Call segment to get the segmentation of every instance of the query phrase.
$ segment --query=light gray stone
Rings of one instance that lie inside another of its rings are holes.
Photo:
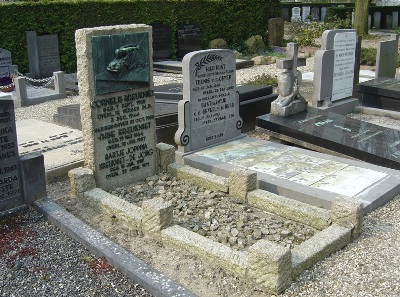
[[[94,174],[92,170],[88,168],[78,167],[80,168],[76,168],[69,171],[68,174],[70,181],[70,188],[72,196],[82,199],[85,192],[89,190],[93,189],[97,186],[96,185],[94,177]]]
[[[251,53],[261,53],[265,51],[265,45],[263,39],[261,35],[256,35],[252,36],[245,41],[246,47],[247,45],[247,50]]]
[[[243,168],[239,168],[232,171],[229,176],[229,195],[238,198],[243,199],[247,203],[247,193],[256,189],[257,183],[257,173]]]
[[[347,228],[352,229],[352,237],[353,239],[359,236],[361,232],[362,223],[363,219],[363,204],[357,200],[348,198],[348,197],[343,196],[336,199],[332,202],[331,212],[331,216],[332,222],[343,227]]]
[[[395,78],[396,74],[397,59],[398,49],[398,35],[393,33],[390,40],[384,41],[380,41],[378,44],[376,62],[375,78],[386,77],[391,78]]]
[[[292,13],[291,22],[300,21],[301,21],[301,8],[299,7],[293,7],[292,9]]]
[[[171,203],[165,201],[161,198],[154,198],[142,202],[142,216],[143,214],[142,223],[142,229],[144,234],[148,234],[152,235],[157,234],[162,230],[173,225],[173,207]]]
[[[168,165],[172,164],[175,160],[175,146],[164,143],[158,143],[156,146],[159,158],[158,162],[159,164],[159,173],[163,173],[167,172]]]
[[[355,72],[358,67],[356,64],[356,54],[357,38],[355,30],[343,29],[337,30],[327,30],[322,34],[321,50],[317,51],[314,60],[314,88],[312,100],[314,107],[329,106],[332,102],[347,98],[352,96],[353,92]]]
[[[310,18],[311,8],[310,6],[303,6],[302,9],[302,21],[304,22],[308,22],[310,21],[309,16]]]
[[[152,43],[152,33],[151,26],[136,24],[114,26],[80,29],[76,31],[75,36],[77,51],[77,61],[79,88],[81,107],[82,130],[84,138],[84,155],[85,167],[92,169],[95,174],[96,183],[101,189],[109,190],[143,179],[156,173],[156,127],[154,115],[155,101],[153,89],[153,76],[149,75],[145,81],[146,73],[152,73],[152,52],[147,46]],[[93,57],[94,51],[103,52],[104,56],[113,58],[115,49],[119,50],[130,43],[132,39],[137,40],[138,46],[136,58],[141,64],[135,64],[133,69],[121,76],[108,80],[101,80],[102,76],[113,75],[105,70],[102,73],[99,65],[105,65],[110,69],[117,65],[116,61],[103,60]],[[106,45],[102,42],[92,42],[99,40],[113,40],[112,44]],[[128,84],[119,81],[124,79],[131,83]],[[142,79],[139,84],[134,80]]]
[[[289,249],[266,240],[260,240],[248,249],[248,276],[251,282],[265,289],[272,294],[279,294],[289,287],[292,281],[292,276],[291,253]]]
[[[178,105],[178,117],[179,127],[175,135],[175,141],[178,145],[178,153],[185,153],[196,150],[219,143],[236,138],[241,134],[241,129],[243,122],[239,115],[239,100],[236,90],[236,70],[235,57],[232,51],[220,49],[193,52],[186,55],[183,60],[183,98]]]

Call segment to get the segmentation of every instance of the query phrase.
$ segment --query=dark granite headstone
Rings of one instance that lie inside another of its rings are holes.
[[[286,118],[272,115],[265,115],[257,118],[257,126],[301,141],[327,149],[374,164],[396,169],[400,169],[400,131],[385,128],[369,123],[349,118],[338,114],[309,107],[308,111]]]
[[[281,18],[273,18],[268,20],[268,42],[269,46],[282,46],[283,44],[284,30],[284,20]]]
[[[383,77],[364,82],[358,85],[358,97],[362,106],[378,108],[397,111],[400,111],[400,78],[388,78]]]
[[[0,99],[0,179],[0,212],[16,207],[23,204],[23,200],[21,186],[18,146],[15,121],[14,104],[12,99]]]
[[[198,25],[194,24],[182,24],[177,27],[177,55],[178,59],[182,59],[186,54],[191,52],[201,50],[201,29]]]
[[[153,46],[153,61],[157,60],[161,60],[170,59],[171,55],[171,48],[172,32],[170,27],[166,25],[162,24],[152,24],[153,38],[152,44]]]

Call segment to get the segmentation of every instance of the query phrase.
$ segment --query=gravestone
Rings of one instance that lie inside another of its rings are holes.
[[[282,46],[283,44],[284,30],[284,20],[280,18],[273,18],[268,20],[268,45],[271,46]]]
[[[235,56],[233,52],[229,50],[218,49],[193,52],[186,55],[183,60],[183,100],[178,103],[178,118],[179,128],[175,135],[175,141],[178,145],[178,149],[177,156],[182,156],[186,153],[201,149],[210,146],[239,137],[241,134],[241,128],[243,123],[239,115],[239,100],[236,90]]]
[[[172,32],[170,27],[166,25],[162,24],[152,24],[153,40],[153,60],[163,60],[170,59],[171,57],[171,50]]]
[[[126,25],[81,29],[77,30],[75,36],[77,51],[78,78],[80,89],[82,128],[84,143],[84,165],[94,171],[97,185],[102,189],[107,190],[122,186],[135,181],[142,180],[156,173],[156,137],[155,131],[156,127],[154,114],[155,102],[153,91],[152,70],[152,59],[149,48],[152,41],[150,25]]]
[[[289,22],[290,21],[289,12],[289,8],[285,7],[284,6],[281,10],[281,18],[285,21]]]
[[[10,76],[17,70],[17,66],[12,64],[11,52],[5,49],[0,48],[0,77],[9,76]]]
[[[301,21],[301,8],[299,7],[293,7],[292,9],[292,13],[291,22]]]
[[[2,97],[0,99],[0,191],[0,212],[6,211],[20,206],[24,204],[31,204],[34,200],[42,198],[46,195],[46,185],[43,154],[35,153],[21,157],[19,156],[16,126],[15,118],[14,103],[11,96]]]
[[[327,7],[322,7],[321,10],[321,21],[324,22],[325,22],[327,10]]]
[[[308,22],[310,21],[309,16],[310,18],[311,8],[310,6],[303,6],[302,9],[302,18],[303,22]]]
[[[390,78],[394,78],[396,75],[397,58],[398,52],[398,35],[392,33],[391,40],[384,41],[380,41],[378,45],[377,52],[376,65],[375,78],[384,77]]]
[[[375,11],[377,12],[374,12],[373,16],[373,20],[374,28],[376,29],[380,29],[381,27],[381,12]]]
[[[392,26],[391,28],[395,30],[399,27],[398,26],[399,12],[397,11],[393,11],[392,14]]]
[[[320,21],[320,12],[318,7],[314,7],[311,9],[311,13],[313,21]]]
[[[392,29],[392,15],[386,15],[385,22],[385,29]]]
[[[37,33],[34,31],[27,31],[26,36],[28,52],[29,70],[29,75],[35,78],[40,78],[51,77],[53,73],[61,70],[61,69],[58,38],[58,34],[45,35],[37,36]]]
[[[343,99],[351,97],[353,93],[355,69],[357,67],[356,58],[357,38],[355,30],[343,29],[337,30],[327,30],[323,33],[321,49],[316,52],[314,60],[314,79],[313,102],[313,107],[330,107],[333,103],[338,102]]]
[[[177,55],[178,59],[182,59],[185,55],[191,52],[201,50],[201,29],[198,25],[194,24],[182,24],[177,27]]]

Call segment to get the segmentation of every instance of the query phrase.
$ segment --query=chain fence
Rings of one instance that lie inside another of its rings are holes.
[[[55,78],[55,76],[54,75],[50,77],[41,79],[34,79],[30,77],[24,75],[15,69],[12,75],[13,78],[19,77],[23,77],[28,85],[34,88],[38,89],[42,88],[46,88],[50,85],[51,85]],[[4,91],[9,90],[9,89],[14,87],[14,83],[12,82],[9,84],[0,86],[0,90]]]

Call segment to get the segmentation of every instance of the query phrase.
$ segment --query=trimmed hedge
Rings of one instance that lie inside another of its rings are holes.
[[[0,4],[0,18],[3,24],[0,28],[1,42],[0,47],[11,51],[13,63],[18,65],[20,72],[28,72],[28,59],[25,34],[26,31],[36,31],[38,35],[53,34],[58,34],[59,40],[61,67],[64,72],[76,72],[76,60],[74,32],[80,28],[84,28],[122,24],[141,23],[145,24],[162,23],[171,27],[173,33],[179,24],[190,23],[197,23],[202,28],[202,45],[205,49],[209,41],[216,38],[223,38],[230,44],[241,44],[250,36],[258,34],[264,36],[267,28],[268,19],[280,16],[280,0],[166,0],[162,1],[146,0],[72,1],[55,1],[44,0],[36,2],[17,2]],[[171,43],[171,48],[175,53],[175,35]]]

